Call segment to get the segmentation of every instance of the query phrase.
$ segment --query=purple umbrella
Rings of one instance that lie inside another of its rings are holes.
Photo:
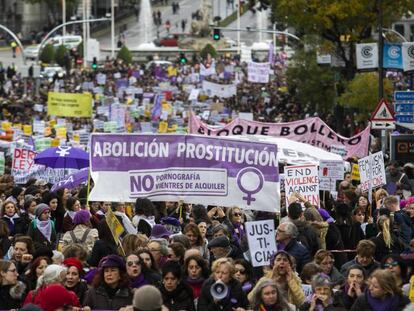
[[[60,147],[49,148],[35,156],[34,161],[36,164],[40,164],[52,168],[67,168],[81,169],[89,166],[89,154],[81,149],[68,146],[58,146]]]
[[[87,182],[88,178],[89,170],[90,169],[86,168],[75,173],[70,175],[64,179],[53,185],[51,189],[52,193],[62,188],[72,189],[85,182]]]

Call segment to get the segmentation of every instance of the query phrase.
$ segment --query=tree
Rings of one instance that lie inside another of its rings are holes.
[[[354,79],[347,83],[345,92],[340,97],[338,101],[342,106],[348,106],[357,110],[360,113],[361,119],[372,113],[378,103],[378,74],[375,72],[370,72],[368,73],[359,73],[355,75]],[[392,95],[393,86],[391,81],[387,79],[384,79],[384,97],[389,99]]]
[[[204,47],[200,52],[200,56],[204,59],[206,59],[208,54],[210,54],[212,58],[216,58],[217,57],[217,53],[215,48],[210,44],[209,43],[204,46]]]
[[[330,66],[321,66],[316,63],[316,50],[306,51],[300,50],[295,53],[288,68],[286,75],[289,88],[294,89],[294,96],[297,101],[303,104],[310,104],[313,111],[320,111],[318,112],[332,110],[335,99],[335,84],[334,80],[335,72]]]
[[[378,3],[382,3],[383,21],[383,25],[387,26],[398,20],[403,16],[409,14],[409,10],[412,10],[414,6],[414,0],[332,0],[328,1],[324,0],[272,0],[272,20],[284,28],[288,26],[295,28],[298,33],[302,35],[317,35],[331,43],[333,50],[345,64],[345,68],[343,73],[348,80],[353,78],[356,72],[355,65],[355,43],[372,41],[371,35],[373,30],[377,29],[378,19]]]
[[[131,64],[132,62],[132,55],[128,48],[124,45],[119,51],[117,57],[117,59],[119,59],[126,63],[127,64]]]
[[[65,67],[66,64],[65,59],[65,54],[68,52],[66,47],[64,45],[60,45],[57,49],[55,55],[55,59],[56,63],[60,65],[61,67]]]
[[[54,47],[50,44],[47,44],[42,50],[41,52],[40,59],[42,63],[53,63],[53,62],[55,58],[55,51]]]

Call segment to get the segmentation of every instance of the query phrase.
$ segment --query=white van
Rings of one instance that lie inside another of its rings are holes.
[[[51,40],[47,43],[54,45],[53,46],[57,48],[58,46],[63,45],[67,48],[70,49],[77,48],[78,46],[82,41],[82,37],[78,35],[67,35],[65,36],[56,36],[50,39]]]

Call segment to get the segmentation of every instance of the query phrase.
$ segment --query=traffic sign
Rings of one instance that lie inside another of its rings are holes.
[[[412,103],[403,103],[397,102],[395,103],[396,109],[395,107],[396,114],[414,114],[414,102]]]
[[[414,91],[395,91],[394,94],[394,100],[397,101],[414,101]]]
[[[396,122],[401,123],[414,123],[414,115],[407,114],[409,115],[396,115]]]
[[[390,109],[388,105],[386,100],[382,98],[379,102],[373,113],[371,117],[371,121],[377,121],[381,122],[388,121],[394,122],[395,120],[393,114]]]
[[[371,121],[371,128],[374,129],[388,129],[390,130],[395,129],[395,122],[391,121]]]

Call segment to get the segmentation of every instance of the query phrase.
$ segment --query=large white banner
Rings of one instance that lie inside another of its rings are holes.
[[[270,64],[268,63],[263,63],[249,62],[248,65],[248,81],[254,83],[268,83],[269,81]]]
[[[233,96],[237,94],[237,86],[234,84],[220,84],[211,82],[204,80],[202,84],[202,88],[205,93],[210,97],[212,97],[216,96],[220,98],[228,98]]]
[[[356,44],[356,53],[357,69],[359,70],[370,69],[374,69],[378,67],[378,48],[377,43],[365,43],[361,44]]]
[[[405,71],[413,71],[414,69],[414,42],[406,42],[402,43],[402,51],[403,69]]]
[[[237,206],[250,209],[276,212],[279,206],[277,146],[265,143],[238,141],[239,140],[187,135],[150,135],[128,134],[93,134],[91,136],[91,175],[95,184],[90,196],[91,201],[135,202],[137,197],[146,197],[156,201],[177,201],[182,200],[187,203],[201,203],[206,205]]]
[[[249,248],[251,260],[253,267],[265,266],[270,265],[270,260],[274,254],[277,250],[275,238],[274,222],[271,218],[271,220],[248,222],[245,224],[247,237]]]

